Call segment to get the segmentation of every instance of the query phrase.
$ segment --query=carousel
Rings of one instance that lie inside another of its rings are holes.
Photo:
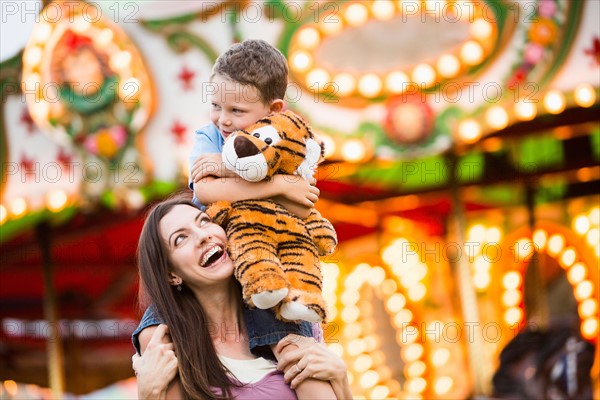
[[[137,307],[138,278],[134,251],[148,205],[186,187],[193,131],[209,122],[209,78],[214,59],[234,42],[261,38],[281,49],[291,68],[286,107],[306,118],[325,145],[326,159],[318,168],[319,212],[334,224],[340,243],[335,253],[321,260],[328,319],[323,328],[326,345],[345,360],[354,396],[367,399],[557,398],[570,399],[600,398],[599,312],[600,218],[600,36],[598,1],[536,0],[511,2],[494,0],[256,1],[107,2],[53,1],[1,4],[7,19],[2,35],[1,88],[0,306],[0,398],[67,398],[91,393],[116,382],[133,388],[114,397],[136,397],[130,336],[142,313]]]

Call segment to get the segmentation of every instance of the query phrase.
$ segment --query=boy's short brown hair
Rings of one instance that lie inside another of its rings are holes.
[[[249,85],[255,87],[261,96],[260,101],[267,104],[274,100],[284,98],[288,81],[288,71],[287,60],[279,50],[263,40],[246,40],[241,43],[234,44],[225,52],[218,57],[213,68],[211,78],[218,75],[244,85]]]

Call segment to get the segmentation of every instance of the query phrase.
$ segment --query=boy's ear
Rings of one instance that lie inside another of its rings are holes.
[[[281,112],[283,109],[285,104],[283,99],[276,99],[272,101],[270,107],[270,112],[274,113],[277,112]]]

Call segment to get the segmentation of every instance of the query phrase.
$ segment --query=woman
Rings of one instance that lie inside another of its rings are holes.
[[[138,390],[141,398],[173,397],[194,398],[296,398],[292,389],[305,379],[317,379],[330,382],[337,398],[352,398],[344,363],[314,339],[291,336],[281,341],[277,347],[277,352],[290,345],[298,348],[283,354],[278,366],[263,358],[258,358],[250,352],[242,315],[242,303],[240,287],[233,277],[234,266],[226,251],[227,239],[224,230],[213,222],[189,200],[173,199],[158,204],[147,217],[139,242],[138,257],[142,290],[167,324],[143,330],[139,336],[143,356],[134,356],[134,368],[138,377]]]

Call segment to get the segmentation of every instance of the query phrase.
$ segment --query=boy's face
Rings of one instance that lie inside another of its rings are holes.
[[[242,84],[225,79],[219,75],[215,75],[212,81],[211,90],[212,90],[210,118],[225,139],[234,131],[247,128],[258,120],[273,112],[281,111],[283,104],[283,100],[275,100],[270,104],[266,104],[261,100],[259,92],[255,87]]]

